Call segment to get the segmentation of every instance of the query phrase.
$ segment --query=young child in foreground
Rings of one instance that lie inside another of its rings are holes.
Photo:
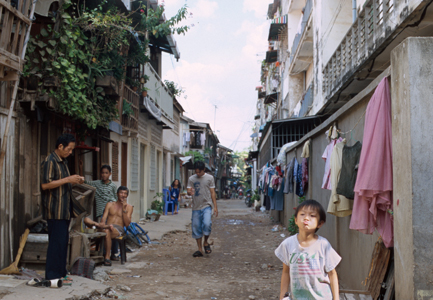
[[[326,239],[316,234],[317,230],[326,222],[326,214],[321,204],[314,200],[306,200],[297,207],[295,214],[295,222],[299,228],[299,233],[284,240],[275,251],[276,256],[283,262],[283,269],[281,279],[280,300],[287,296],[290,285],[291,294],[290,298],[284,299],[299,300],[311,300],[316,299],[333,300],[339,300],[339,289],[337,273],[335,269],[341,260],[341,258]]]

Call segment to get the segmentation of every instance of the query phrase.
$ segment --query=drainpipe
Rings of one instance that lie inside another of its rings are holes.
[[[357,18],[357,9],[356,0],[352,0],[352,4],[353,18],[353,22],[355,22]]]

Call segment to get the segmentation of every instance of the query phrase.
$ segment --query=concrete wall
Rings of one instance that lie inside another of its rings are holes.
[[[432,221],[433,209],[429,195],[433,186],[433,172],[430,166],[433,161],[433,154],[430,150],[433,137],[433,125],[431,121],[433,117],[433,88],[431,83],[433,76],[433,38],[408,38],[392,51],[391,57],[392,69],[391,74],[392,78],[393,162],[395,254],[396,299],[432,299],[433,295],[432,279],[433,275],[433,252],[431,248],[433,241],[433,225]]]
[[[349,229],[350,217],[338,218],[328,213],[326,223],[317,233],[328,239],[334,248],[343,259],[337,269],[340,281],[341,288],[355,290],[365,290],[365,286],[362,283],[368,275],[371,260],[371,256],[375,243],[378,238],[378,234],[366,235]],[[309,187],[306,194],[307,199],[314,199],[320,202],[327,211],[331,191],[321,189],[324,172],[325,162],[321,157],[328,143],[325,133],[326,128],[311,137],[311,155],[309,161]],[[344,132],[351,130],[361,117],[361,120],[354,130],[352,135],[347,136],[347,145],[351,146],[358,141],[362,141],[363,137],[364,119],[363,115],[370,97],[370,95],[363,100],[340,117],[338,119],[338,127]],[[280,219],[286,228],[288,223],[294,212],[293,208],[298,205],[298,197],[293,194],[285,194],[285,209],[280,214]],[[302,146],[287,153],[287,162],[296,157],[301,162]]]

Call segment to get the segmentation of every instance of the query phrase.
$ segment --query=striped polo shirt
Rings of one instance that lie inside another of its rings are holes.
[[[96,217],[98,217],[102,216],[106,205],[109,202],[116,202],[117,200],[117,189],[116,185],[110,180],[106,185],[102,180],[97,180],[93,181],[85,181],[85,183],[96,188],[95,196],[96,208]]]
[[[50,219],[63,219],[68,220],[72,217],[76,217],[85,211],[85,210],[80,204],[72,195],[72,186],[69,182],[53,189],[43,190],[41,187],[42,203],[43,210],[42,208],[43,219],[47,220]],[[53,151],[41,164],[41,184],[44,184],[59,180],[70,176],[67,161],[62,159]]]

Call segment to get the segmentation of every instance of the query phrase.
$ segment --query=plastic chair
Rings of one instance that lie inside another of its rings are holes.
[[[163,193],[164,209],[164,215],[167,215],[168,210],[168,206],[170,203],[172,208],[171,210],[173,216],[174,212],[174,202],[171,200],[170,193],[169,189],[163,189]],[[178,212],[179,206],[178,204],[176,212],[177,210]]]

